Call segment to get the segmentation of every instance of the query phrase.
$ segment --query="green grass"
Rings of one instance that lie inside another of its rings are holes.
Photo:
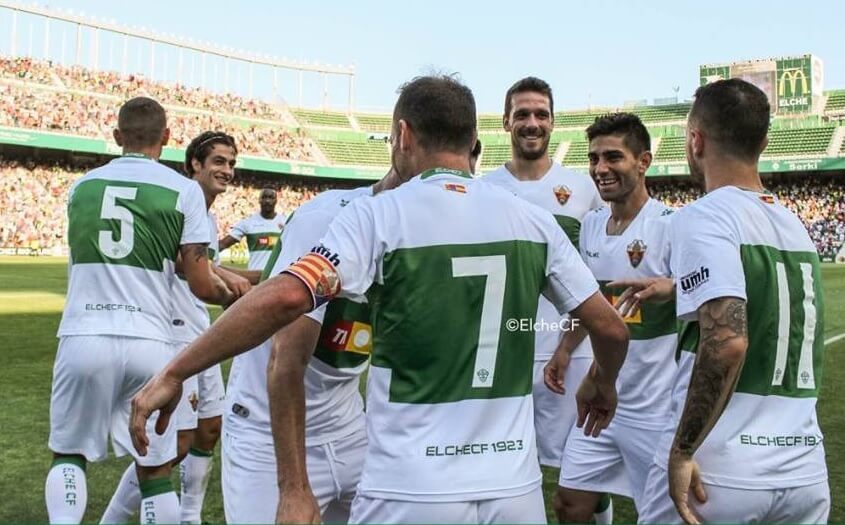
[[[0,396],[5,407],[0,413],[0,494],[4,495],[0,509],[0,523],[30,523],[47,522],[43,498],[44,481],[52,457],[46,445],[49,431],[49,401],[53,361],[57,345],[56,334],[66,287],[66,260],[45,258],[0,257],[0,330],[4,366],[0,368]],[[833,504],[830,522],[845,522],[845,504],[837,495],[845,493],[845,414],[836,400],[845,397],[845,377],[838,377],[838,370],[845,367],[845,338],[827,347],[824,381],[819,403],[819,416],[825,436]],[[89,496],[85,521],[95,523],[102,514],[123,470],[129,462],[128,458],[112,459],[88,466]],[[845,332],[845,266],[824,265],[822,272],[826,299],[825,322],[825,339]],[[219,447],[203,513],[204,522],[223,523]],[[615,523],[632,523],[637,518],[632,505],[626,498],[614,497]],[[544,490],[551,519],[550,501],[557,483],[557,471],[544,468]]]

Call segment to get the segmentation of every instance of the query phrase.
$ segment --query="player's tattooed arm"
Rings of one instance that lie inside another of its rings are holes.
[[[708,301],[697,310],[700,327],[700,340],[684,409],[676,433],[672,454],[687,457],[691,457],[717,422],[734,392],[743,365],[748,344],[746,302],[740,298],[726,297]]]
[[[191,244],[186,246],[188,249],[188,256],[192,258],[196,262],[202,261],[203,259],[208,260],[208,244]]]

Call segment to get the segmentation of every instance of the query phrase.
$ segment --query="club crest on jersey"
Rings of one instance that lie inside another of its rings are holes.
[[[553,191],[556,198],[560,205],[565,205],[568,201],[571,195],[572,195],[572,191],[565,185],[559,185],[554,187]]]
[[[646,251],[647,247],[643,241],[639,239],[635,239],[634,241],[630,243],[627,247],[627,252],[629,259],[630,263],[634,268],[638,267],[642,260]]]

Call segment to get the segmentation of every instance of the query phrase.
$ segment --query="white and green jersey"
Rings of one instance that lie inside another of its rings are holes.
[[[518,196],[550,212],[573,244],[578,247],[580,229],[582,220],[588,212],[604,205],[594,184],[588,176],[563,167],[553,161],[551,168],[541,179],[534,181],[522,181],[516,178],[504,165],[492,172],[485,175],[482,180],[501,186]],[[536,335],[536,360],[545,362],[552,356],[558,345],[562,336],[562,332],[553,330],[539,330]],[[543,326],[559,325],[562,319],[550,302],[541,297],[535,320]],[[572,357],[591,357],[589,342],[585,341],[573,353]]]
[[[733,296],[747,300],[748,348],[736,389],[720,418],[695,454],[705,483],[744,489],[779,489],[812,484],[827,480],[823,442],[815,408],[822,377],[824,314],[819,257],[800,220],[778,202],[775,196],[742,190],[731,186],[717,189],[676,213],[672,221],[672,272],[676,279],[678,316],[685,320],[696,321],[698,308],[709,300]],[[676,427],[682,411],[698,345],[697,322],[682,328],[678,379],[673,394],[673,431],[664,433],[656,459],[665,466]]]
[[[306,446],[320,445],[348,436],[364,427],[364,406],[359,390],[360,376],[366,368],[372,343],[367,304],[338,299],[306,315],[322,324],[321,333],[312,358],[307,366],[304,379],[306,408],[305,425]],[[272,345],[267,341],[258,347],[234,358],[227,389],[226,426],[240,436],[258,443],[272,444],[267,386],[267,367]],[[265,268],[262,279],[277,275],[298,258],[318,244],[333,219],[351,202],[359,197],[372,196],[372,187],[364,187],[351,190],[332,190],[324,192],[303,205],[292,214],[282,233],[281,242],[277,243]]]
[[[677,342],[676,304],[672,301],[664,304],[643,304],[636,314],[624,318],[630,333],[628,353],[617,382],[618,402],[615,420],[628,426],[653,430],[662,430],[669,415],[670,395],[677,368],[675,357]],[[599,283],[604,294],[612,304],[624,290],[607,287],[610,281],[669,276],[670,272],[669,217],[673,210],[650,198],[621,235],[608,235],[606,229],[611,213],[609,207],[603,207],[588,214],[584,219],[580,234],[580,252],[586,263]]]
[[[192,342],[210,326],[210,317],[205,303],[197,298],[191,291],[187,281],[183,276],[178,275],[173,281],[173,289],[171,298],[173,302],[173,314],[172,329],[174,342],[185,344]],[[216,217],[209,211],[207,217],[207,226],[209,230],[210,242],[208,250],[209,259],[215,264],[219,264],[219,257],[218,230]]]
[[[263,270],[286,222],[283,214],[278,213],[271,219],[266,219],[258,212],[240,221],[233,226],[229,235],[238,241],[246,237],[249,254],[248,270]]]
[[[197,183],[152,160],[129,156],[118,158],[80,178],[70,189],[68,209],[69,279],[67,299],[58,335],[117,335],[171,341],[171,289],[176,259],[180,245],[209,242],[204,196]]]
[[[313,293],[317,305],[337,294],[357,301],[365,295],[372,311],[373,346],[367,389],[367,432],[369,442],[359,492],[369,497],[416,501],[464,501],[517,496],[538,488],[541,480],[534,435],[532,390],[534,331],[518,331],[519,321],[534,316],[541,292],[563,312],[569,312],[598,291],[598,286],[571,243],[548,213],[493,185],[480,182],[459,171],[438,169],[427,171],[394,190],[353,202],[333,221],[321,244],[286,270],[302,279]]]

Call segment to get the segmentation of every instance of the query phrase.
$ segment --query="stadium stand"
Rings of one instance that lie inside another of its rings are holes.
[[[483,140],[482,145],[481,168],[484,170],[492,169],[503,164],[511,158],[511,147],[510,143],[494,142],[484,142]]]
[[[362,114],[356,113],[355,118],[358,122],[362,130],[388,133],[391,131],[392,117],[390,114]]]
[[[503,124],[502,115],[478,115],[478,131],[503,131]]]
[[[24,57],[6,57],[0,56],[0,76],[17,80],[45,84],[53,84],[54,80],[50,72],[51,64],[48,62],[39,61]]]
[[[835,127],[831,126],[803,129],[789,129],[771,130],[769,134],[769,143],[762,157],[813,155],[824,155],[835,131]]]
[[[0,238],[0,248],[28,248],[38,250],[60,249],[65,245],[67,191],[74,180],[94,166],[90,164],[59,164],[37,163],[31,160],[22,161],[0,158]],[[801,178],[791,177],[776,181],[768,179],[765,184],[782,202],[799,216],[807,228],[820,254],[829,258],[833,257],[845,243],[845,180],[833,177],[819,178]],[[318,183],[238,173],[234,184],[217,199],[214,210],[219,222],[221,235],[240,219],[254,213],[257,208],[257,191],[268,185],[276,188],[279,193],[278,211],[288,214],[321,191],[332,188],[351,187],[361,183],[349,182]],[[700,196],[698,188],[689,182],[673,180],[649,181],[649,190],[654,197],[673,207],[682,207]],[[578,143],[586,155],[586,142]],[[499,143],[492,148],[506,146]]]
[[[322,138],[317,139],[318,145],[331,161],[337,164],[359,166],[390,166],[390,153],[385,140],[368,140],[365,135],[360,135],[354,140],[334,140]]]
[[[290,110],[302,125],[344,128],[351,128],[351,124],[346,114],[337,112],[328,112],[298,108]]]
[[[840,90],[836,91],[832,91],[827,93],[828,96],[826,104],[824,109],[826,113],[841,112],[845,111],[845,90]]]
[[[568,166],[584,166],[588,165],[588,144],[585,139],[581,140],[575,140],[571,142],[562,163]]]
[[[655,162],[673,162],[684,161],[686,157],[684,144],[686,138],[682,136],[678,137],[674,136],[672,137],[663,137],[659,145],[655,154]]]

